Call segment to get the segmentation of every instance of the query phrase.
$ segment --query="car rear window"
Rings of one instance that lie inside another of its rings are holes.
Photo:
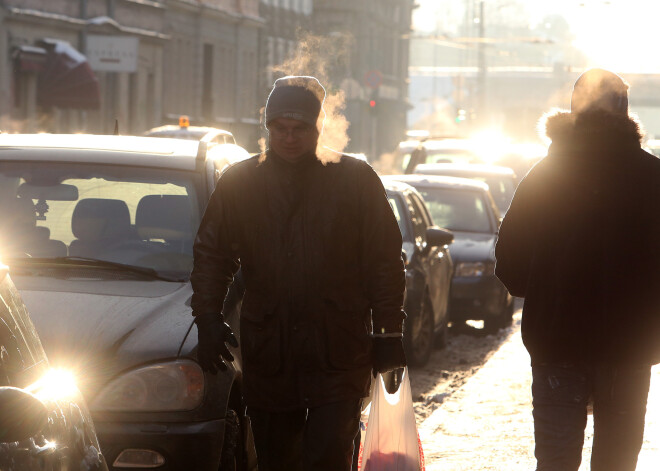
[[[450,230],[457,231],[488,233],[492,232],[491,220],[488,211],[488,206],[483,196],[480,192],[468,190],[443,188],[421,188],[417,190],[422,194],[433,220],[434,224]]]

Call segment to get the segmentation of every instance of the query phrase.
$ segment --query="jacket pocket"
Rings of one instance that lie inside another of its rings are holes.
[[[329,299],[323,299],[323,326],[326,355],[330,368],[336,370],[348,370],[365,367],[371,363],[372,341],[368,324],[368,310]]]
[[[280,322],[275,313],[275,305],[246,297],[241,307],[240,330],[241,353],[245,369],[265,375],[273,375],[279,372],[281,367],[282,355],[281,327]]]

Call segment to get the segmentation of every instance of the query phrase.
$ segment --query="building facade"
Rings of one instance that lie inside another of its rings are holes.
[[[191,123],[223,127],[235,132],[238,142],[254,140],[258,129],[258,111],[255,97],[258,85],[258,31],[264,24],[258,13],[258,0],[1,0],[0,6],[0,128],[12,131],[28,131],[112,133],[117,122],[120,134],[139,134],[152,127],[176,120],[183,114],[190,115]],[[81,88],[70,90],[65,85],[96,80],[96,96],[90,82],[82,99]],[[62,69],[85,59],[90,67],[79,67],[67,77],[62,77]]]
[[[414,0],[314,0],[314,29],[318,34],[330,36],[347,33],[353,36],[347,63],[340,67],[337,74],[330,78],[346,93],[346,114],[350,123],[349,132],[350,141],[348,149],[352,152],[365,153],[371,161],[385,153],[393,151],[399,142],[405,138],[406,116],[409,107],[408,90],[409,37],[411,29],[411,18]]]
[[[206,125],[231,130],[235,135],[238,143],[251,151],[257,151],[256,143],[259,136],[259,105],[257,98],[259,87],[259,32],[266,22],[259,16],[258,0],[168,0],[165,18],[165,30],[170,40],[165,44],[163,111],[164,122],[176,123],[180,114],[189,116],[191,125]]]
[[[283,74],[302,70],[317,73],[331,90],[343,90],[346,100],[344,112],[350,124],[348,151],[366,153],[371,160],[393,149],[405,134],[408,103],[408,46],[413,0],[160,0],[0,0],[0,130],[21,131],[113,133],[117,124],[121,134],[139,134],[157,125],[176,123],[181,115],[189,116],[191,124],[220,127],[234,132],[238,143],[256,152],[258,139],[264,135],[259,116],[273,81]],[[337,43],[337,37],[347,38],[340,62],[335,49],[324,50],[324,44]],[[320,50],[301,49],[301,38],[317,37]],[[296,62],[301,51],[317,60],[309,69]],[[62,77],[62,68],[73,68],[71,75]]]

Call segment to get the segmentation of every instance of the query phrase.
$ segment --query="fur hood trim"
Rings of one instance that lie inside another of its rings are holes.
[[[601,111],[589,112],[577,115],[561,110],[555,110],[542,117],[541,124],[545,129],[546,136],[555,143],[564,143],[596,139],[609,142],[630,143],[640,144],[644,135],[642,128],[636,117],[632,116],[607,113]]]

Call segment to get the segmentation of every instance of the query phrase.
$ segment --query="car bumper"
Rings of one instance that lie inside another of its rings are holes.
[[[142,470],[151,468],[163,471],[187,469],[217,471],[219,467],[221,450],[225,431],[225,419],[193,423],[174,423],[176,424],[95,422],[98,438],[110,470]],[[145,457],[161,455],[164,460],[163,465],[139,466],[140,462],[130,458],[136,454],[122,453],[127,450],[139,450],[137,457]],[[129,460],[118,466],[117,459],[121,455]]]
[[[487,276],[485,277],[454,277],[452,283],[450,301],[450,316],[451,320],[483,320],[500,315],[503,308],[503,301],[508,295],[505,286],[494,276]]]

